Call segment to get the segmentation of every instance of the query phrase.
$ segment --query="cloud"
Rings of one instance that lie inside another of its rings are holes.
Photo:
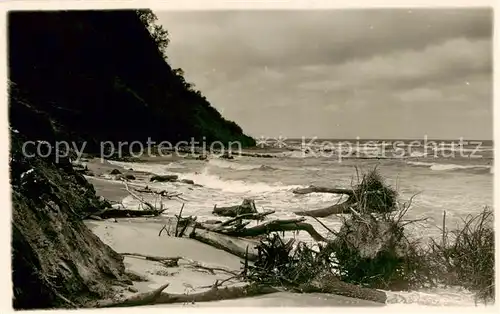
[[[422,50],[402,50],[382,55],[378,55],[368,59],[353,60],[339,65],[323,66],[306,66],[303,70],[307,72],[311,72],[313,76],[321,79],[317,81],[311,80],[299,84],[299,88],[322,90],[330,88],[337,90],[342,89],[369,88],[375,86],[379,88],[389,87],[391,89],[409,86],[414,87],[424,85],[447,84],[458,81],[463,83],[468,76],[480,73],[492,73],[492,44],[490,39],[470,40],[462,38],[457,38],[435,45],[429,46]]]
[[[410,10],[396,9],[373,9],[366,10],[275,11],[232,11],[210,12],[158,12],[159,22],[165,25],[170,31],[172,44],[184,48],[185,58],[190,58],[190,55],[202,52],[211,65],[233,65],[241,67],[241,61],[245,59],[245,64],[251,66],[278,65],[276,66],[340,63],[353,58],[365,58],[394,50],[411,49],[421,49],[427,45],[453,38],[459,35],[468,38],[490,38],[492,33],[492,9],[457,9],[453,10],[429,9]],[[181,52],[172,51],[176,56]]]
[[[416,101],[434,101],[442,99],[443,95],[442,91],[434,89],[423,87],[425,88],[418,88],[410,90],[406,90],[395,95],[403,102]]]
[[[224,116],[237,122],[254,136],[267,135],[338,137],[419,137],[424,133],[438,137],[449,137],[455,134],[479,138],[492,138],[492,9],[384,9],[374,10],[267,11],[156,12],[160,22],[169,30],[171,41],[168,53],[171,66],[184,68],[187,80],[194,83],[216,108],[224,108]]]

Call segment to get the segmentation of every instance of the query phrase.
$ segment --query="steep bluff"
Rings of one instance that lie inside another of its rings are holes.
[[[44,158],[40,156],[33,145],[23,146],[27,141],[46,141],[53,145],[56,140],[87,142],[87,152],[97,152],[101,141],[144,141],[150,138],[155,141],[174,141],[206,138],[206,141],[239,141],[245,146],[254,145],[254,140],[244,134],[238,125],[223,118],[198,91],[193,90],[184,80],[163,58],[146,28],[134,11],[97,11],[59,12],[11,12],[8,17],[9,87],[9,115],[11,132],[10,177],[12,200],[12,274],[14,298],[13,307],[20,309],[84,306],[93,299],[110,297],[113,285],[125,285],[131,283],[126,275],[122,257],[100,241],[82,222],[82,217],[105,206],[97,197],[93,188],[80,173],[74,171],[68,158],[58,159],[53,153]]]
[[[111,285],[122,285],[130,282],[124,273],[123,257],[101,242],[82,222],[82,215],[97,210],[103,206],[102,202],[96,197],[94,188],[82,175],[76,172],[68,160],[55,162],[55,156],[26,158],[37,153],[33,148],[25,147],[24,152],[22,144],[25,140],[21,134],[11,132],[11,144],[10,167],[12,195],[12,274],[14,293],[13,307],[27,309],[36,308],[84,306],[89,300],[111,296]]]
[[[178,70],[171,67],[163,57],[150,33],[134,11],[118,11],[14,12],[9,14],[9,52],[10,80],[17,84],[38,111],[48,114],[52,123],[57,125],[65,137],[72,140],[76,139],[89,141],[87,149],[95,149],[101,141],[145,141],[149,138],[157,142],[164,141],[197,140],[229,142],[240,141],[244,147],[256,144],[253,139],[243,134],[242,129],[234,122],[225,120],[200,92],[193,89],[184,79]],[[29,137],[40,137],[39,132],[24,120],[24,107],[10,107],[11,124]]]

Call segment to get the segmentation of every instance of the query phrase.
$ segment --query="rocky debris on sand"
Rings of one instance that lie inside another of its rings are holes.
[[[130,180],[135,180],[136,178],[134,175],[130,174],[125,174],[124,177],[125,179]]]
[[[230,206],[226,207],[215,207],[212,213],[212,214],[220,216],[233,217],[235,217],[242,214],[257,213],[258,213],[255,204],[254,200],[250,199],[244,199],[241,205]]]
[[[234,155],[233,157],[229,152],[225,152],[220,158],[227,159],[234,159]]]
[[[114,170],[111,170],[110,174],[113,175],[118,175],[123,173],[121,171],[117,169],[112,169]]]
[[[150,182],[156,182],[154,181],[161,182],[174,182],[178,180],[178,176],[176,175],[154,175],[150,178]]]

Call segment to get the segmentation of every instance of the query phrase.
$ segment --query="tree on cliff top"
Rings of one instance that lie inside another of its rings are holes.
[[[161,25],[155,24],[158,19],[156,15],[149,9],[141,9],[137,10],[137,14],[148,30],[157,45],[159,50],[161,54],[166,61],[167,58],[166,49],[170,41],[168,37],[168,31]]]

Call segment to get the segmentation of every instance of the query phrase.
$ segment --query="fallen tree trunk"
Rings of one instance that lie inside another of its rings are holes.
[[[205,265],[199,262],[192,260],[188,258],[178,256],[176,257],[170,257],[156,256],[137,253],[119,253],[123,256],[143,258],[146,260],[157,262],[162,264],[167,267],[179,267],[179,261],[183,260],[188,267],[206,270],[215,275],[215,271],[219,271],[222,272],[227,273],[233,276],[233,277],[238,276],[239,273],[235,271],[230,269],[217,266],[213,266]]]
[[[96,216],[103,219],[114,218],[126,218],[137,217],[154,216],[158,216],[162,214],[166,209],[160,210],[139,210],[117,209],[107,209],[97,213],[93,213],[92,216]]]
[[[295,194],[299,194],[320,193],[324,193],[341,194],[348,195],[348,199],[341,203],[319,209],[304,211],[299,211],[295,212],[295,214],[303,216],[317,217],[321,218],[336,214],[342,214],[351,213],[350,208],[356,204],[357,202],[354,191],[350,189],[346,189],[334,188],[322,187],[310,186],[306,188],[297,189],[292,192]]]
[[[298,290],[307,293],[326,293],[340,295],[348,297],[372,301],[385,304],[387,298],[386,294],[382,291],[374,289],[361,287],[356,285],[344,282],[339,279],[332,274],[328,274],[323,276],[319,276],[310,282],[300,285]]]
[[[145,187],[137,188],[133,188],[133,190],[140,193],[153,194],[171,199],[176,198],[183,200],[185,200],[181,197],[182,193],[169,192],[165,190],[154,190],[150,188],[146,185]]]
[[[150,203],[144,200],[144,199],[132,192],[127,184],[123,179],[122,181],[124,184],[126,189],[129,193],[130,195],[136,199],[142,204],[146,205],[150,210],[156,210],[155,206],[154,206]],[[162,207],[163,205],[160,197],[160,203]]]
[[[185,303],[206,302],[211,301],[226,300],[263,295],[280,291],[275,288],[263,285],[251,284],[243,286],[219,288],[217,281],[214,286],[209,290],[203,292],[191,294],[171,294],[162,292],[168,285],[168,283],[150,292],[137,294],[123,300],[115,301],[101,301],[94,307],[103,308],[116,307],[135,306],[159,304]]]
[[[204,302],[235,299],[255,296],[279,292],[276,288],[263,285],[253,284],[242,286],[232,287],[218,288],[216,283],[214,287],[207,291],[193,294],[170,294],[163,292],[154,302],[154,304],[186,303]]]
[[[168,286],[168,283],[150,292],[137,294],[123,300],[117,301],[101,301],[96,307],[114,307],[135,306],[159,304],[188,303],[217,301],[235,299],[269,294],[284,291],[282,289],[260,284],[249,284],[242,286],[220,288],[217,281],[212,288],[206,291],[192,294],[170,294],[162,291]],[[383,304],[386,302],[386,296],[384,292],[360,287],[333,279],[324,277],[323,279],[302,285],[299,290],[309,293],[327,293],[334,294],[361,299]]]
[[[254,201],[250,199],[244,199],[241,205],[230,206],[226,207],[220,207],[214,206],[214,208],[212,214],[220,216],[231,217],[235,217],[242,214],[258,214]]]
[[[154,216],[158,216],[162,214],[167,209],[163,209],[163,205],[161,195],[159,195],[159,203],[160,205],[158,209],[150,203],[146,201],[141,197],[133,192],[131,190],[126,182],[122,180],[125,186],[125,188],[132,197],[139,201],[141,205],[147,206],[148,210],[141,210],[121,209],[120,204],[116,205],[116,204],[111,208],[106,208],[95,213],[90,213],[82,219],[87,219],[89,218],[94,219],[103,218],[101,219],[116,218],[126,218],[137,217]]]
[[[321,218],[336,214],[344,214],[351,213],[350,208],[356,204],[356,201],[350,198],[342,203],[338,204],[319,209],[305,211],[301,211],[293,212],[297,215],[314,217]]]
[[[121,209],[107,208],[96,213],[92,213],[87,215],[82,218],[83,220],[88,219],[101,220],[99,219],[122,218],[148,217],[155,217],[160,215],[167,210],[166,209],[158,210],[137,210]]]
[[[253,220],[261,220],[265,217],[271,214],[275,213],[274,209],[273,211],[269,211],[261,213],[254,213],[242,214],[221,223],[221,226],[224,226],[229,225],[234,222],[240,220],[244,219]]]
[[[174,182],[178,180],[178,175],[154,175],[150,178],[150,182],[156,182],[154,181],[161,182]]]
[[[154,290],[149,292],[136,294],[122,300],[114,301],[116,300],[110,300],[100,301],[95,307],[101,308],[116,307],[125,307],[145,305],[155,304],[155,301],[160,297],[163,290],[170,285],[167,283]]]
[[[246,255],[250,261],[256,261],[258,258],[258,254],[254,247],[259,243],[256,242],[240,239],[219,233],[207,230],[193,230],[189,236],[191,238],[206,244],[225,251],[239,257],[245,259]],[[247,246],[248,248],[248,256],[247,254]]]
[[[119,253],[124,256],[135,257],[139,257],[143,258],[147,260],[158,262],[162,264],[167,267],[171,267],[178,266],[178,263],[181,258],[182,260],[182,257],[167,257],[155,256],[147,255],[136,253]]]
[[[306,218],[299,218],[297,219],[293,219],[273,220],[250,228],[246,228],[249,222],[242,223],[241,219],[233,219],[217,224],[194,223],[196,228],[222,234],[224,235],[243,238],[248,237],[256,237],[268,234],[271,232],[298,231],[300,230],[308,232],[315,241],[327,242],[327,239],[317,232],[311,224],[304,222]]]
[[[223,232],[223,233],[231,236],[244,237],[255,237],[261,235],[268,234],[271,232],[289,231],[293,231],[302,230],[308,232],[315,241],[320,241],[327,242],[327,240],[313,228],[313,226],[308,223],[305,223],[304,217],[299,219],[275,220],[259,225],[250,228],[246,228],[235,231]]]
[[[306,188],[301,188],[293,190],[294,195],[295,194],[299,194],[320,193],[326,193],[339,194],[343,194],[351,196],[354,196],[354,191],[350,189],[335,188],[321,187],[320,187],[312,185]]]
[[[182,226],[182,230],[180,234],[176,232],[176,236],[181,236],[189,233],[189,237],[242,258],[246,258],[248,249],[248,260],[255,261],[258,256],[258,252],[254,248],[260,243],[256,240],[244,239],[246,238],[257,237],[274,232],[296,231],[300,230],[308,232],[315,241],[327,242],[327,239],[317,232],[311,224],[304,222],[306,218],[279,220],[273,220],[250,228],[246,228],[249,222],[243,222],[244,218],[251,214],[244,214],[217,224],[209,224],[197,222],[195,217],[182,218],[179,214],[177,217],[176,230]],[[160,237],[163,230],[169,230],[165,224],[158,233]],[[273,212],[267,212],[260,215],[267,215]]]

